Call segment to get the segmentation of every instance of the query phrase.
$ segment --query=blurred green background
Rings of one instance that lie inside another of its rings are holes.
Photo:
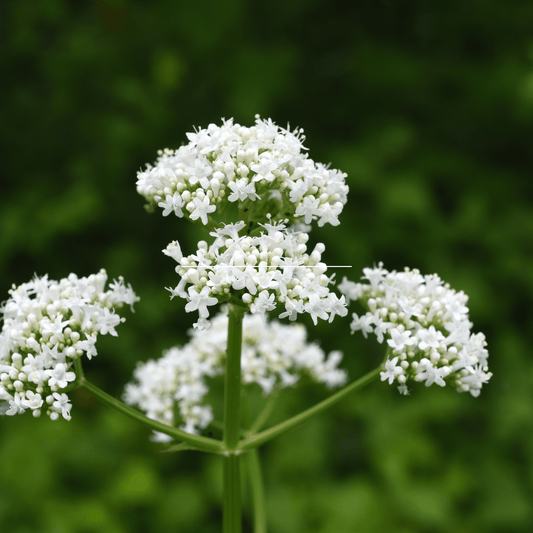
[[[339,226],[313,230],[312,240],[326,242],[326,262],[353,265],[349,277],[358,279],[362,268],[382,260],[387,268],[417,267],[424,273],[437,272],[455,288],[470,294],[471,321],[488,336],[492,379],[479,398],[436,387],[418,387],[406,398],[384,383],[375,383],[314,421],[262,447],[270,532],[340,533],[526,532],[533,531],[533,359],[531,352],[533,277],[533,188],[531,184],[533,127],[533,5],[529,0],[341,2],[337,0],[248,2],[242,0],[183,2],[20,0],[0,6],[2,147],[4,154],[0,191],[0,290],[6,299],[11,284],[28,281],[35,273],[57,279],[74,272],[85,276],[105,266],[112,278],[123,274],[142,298],[115,338],[100,338],[98,357],[85,367],[90,379],[119,397],[137,361],[159,356],[162,349],[183,341],[195,317],[184,314],[182,301],[170,301],[165,287],[177,284],[172,261],[159,252],[176,237],[189,254],[202,234],[181,220],[146,214],[135,190],[136,172],[165,147],[178,147],[192,128],[229,118],[251,126],[256,112],[280,124],[304,127],[311,157],[349,173],[350,197]],[[81,393],[73,394],[73,417],[71,423],[20,416],[0,420],[0,525],[11,533],[52,533],[217,532],[221,530],[221,466],[218,458],[194,452],[159,456],[146,430]],[[381,361],[380,346],[348,333],[349,317],[308,329],[326,350],[343,349],[346,367],[354,379]],[[290,416],[326,396],[322,387],[310,386],[287,392],[271,421]],[[245,532],[251,530],[250,511],[245,507]]]

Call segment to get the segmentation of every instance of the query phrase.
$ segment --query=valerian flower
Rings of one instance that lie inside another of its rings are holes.
[[[212,326],[207,333],[191,330],[191,341],[183,347],[174,347],[166,351],[160,359],[149,361],[137,367],[134,374],[136,381],[126,386],[124,397],[126,403],[139,406],[149,417],[173,426],[181,419],[180,428],[190,433],[196,433],[209,425],[213,418],[211,405],[202,405],[209,388],[206,379],[223,373],[225,364],[228,319],[227,314],[220,314],[212,319]],[[337,351],[331,352],[327,357],[318,344],[307,342],[305,326],[298,324],[285,325],[275,321],[267,322],[258,315],[245,315],[243,322],[243,340],[241,374],[243,384],[258,384],[265,396],[271,394],[274,390],[294,385],[302,374],[317,382],[323,383],[330,388],[343,385],[347,378],[346,372],[338,367],[343,355]],[[171,438],[161,433],[155,433],[155,440],[164,441]],[[179,411],[179,418],[174,416]]]
[[[99,334],[117,335],[115,327],[124,320],[115,312],[125,304],[132,306],[138,299],[130,286],[125,286],[122,277],[115,281],[105,290],[107,275],[102,269],[98,274],[80,278],[73,274],[59,281],[50,280],[47,276],[38,277],[9,291],[10,297],[0,308],[4,323],[0,337],[0,400],[4,400],[0,410],[9,416],[31,410],[34,416],[40,416],[43,409],[54,420],[61,416],[69,421],[71,405],[67,394],[59,392],[77,379],[73,368],[74,360],[86,355],[89,359],[97,354],[95,344]]]
[[[419,271],[406,269],[402,272],[388,272],[381,263],[377,267],[363,269],[364,277],[369,283],[355,283],[344,278],[339,288],[348,301],[357,300],[368,310],[362,317],[354,313],[351,327],[352,331],[361,330],[365,336],[373,332],[381,344],[385,339],[389,349],[389,355],[380,379],[398,383],[401,394],[409,393],[405,383],[410,380],[422,382],[427,386],[434,384],[441,386],[448,384],[460,391],[467,391],[477,398],[483,384],[487,383],[492,375],[488,370],[485,336],[481,333],[471,333],[472,324],[468,317],[467,297],[462,291],[456,292],[436,274],[422,276]]]
[[[251,127],[240,126],[231,120],[223,120],[221,127],[211,123],[207,128],[188,134],[189,143],[175,150],[166,149],[160,152],[155,165],[149,165],[137,174],[137,190],[149,203],[151,209],[157,205],[162,208],[164,217],[172,213],[178,216],[200,221],[204,225],[208,225],[210,216],[220,209],[225,210],[229,204],[236,204],[241,211],[262,222],[267,212],[279,212],[273,219],[278,220],[289,218],[291,224],[305,221],[306,225],[317,219],[319,227],[325,224],[339,225],[338,217],[347,201],[348,187],[345,183],[346,174],[311,160],[305,152],[303,130],[299,129],[292,131],[278,127],[270,120],[262,120],[257,115],[255,125]],[[277,210],[267,208],[272,202],[276,203]]]
[[[263,314],[280,306],[284,309],[279,316],[295,320],[298,314],[308,313],[316,324],[318,318],[331,321],[336,315],[345,316],[347,312],[344,297],[339,298],[329,287],[332,281],[325,274],[328,266],[320,261],[325,248],[321,242],[317,244],[311,254],[307,254],[308,233],[290,232],[284,224],[260,224],[262,231],[257,236],[240,235],[245,227],[244,221],[236,224],[229,224],[212,232],[215,241],[209,246],[204,240],[199,243],[197,253],[183,258],[178,242],[171,243],[164,252],[179,263],[175,271],[182,277],[177,287],[169,289],[173,297],[178,296],[187,300],[186,311],[199,311],[199,320],[194,326],[200,329],[208,328],[209,306],[235,298],[252,313]]]

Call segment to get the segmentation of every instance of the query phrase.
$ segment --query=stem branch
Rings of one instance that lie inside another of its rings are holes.
[[[270,395],[262,410],[257,417],[255,421],[247,433],[256,433],[261,430],[264,425],[270,416],[272,412],[276,402],[278,395],[278,390]]]
[[[243,439],[240,444],[239,449],[244,450],[248,450],[256,447],[302,424],[311,418],[322,412],[353,392],[368,384],[377,378],[382,370],[382,365],[371,371],[362,377],[316,405],[281,423],[257,434],[248,436]]]
[[[149,418],[140,412],[111,396],[99,388],[82,377],[79,381],[79,386],[92,394],[107,405],[149,427],[154,430],[167,434],[177,440],[183,441],[188,443],[199,449],[212,452],[222,452],[225,448],[222,442],[217,440],[206,437],[193,435],[178,429]]]

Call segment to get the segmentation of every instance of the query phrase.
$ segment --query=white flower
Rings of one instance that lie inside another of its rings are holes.
[[[206,332],[191,331],[191,341],[183,347],[174,347],[166,351],[160,359],[146,362],[134,371],[135,381],[126,386],[124,400],[131,405],[136,405],[151,418],[170,425],[176,425],[190,433],[196,433],[208,426],[213,417],[211,405],[202,405],[208,390],[206,378],[222,375],[224,371],[227,341],[228,318],[226,314],[220,314],[212,319],[212,327]],[[346,372],[338,368],[343,355],[339,352],[333,352],[327,357],[318,345],[306,342],[306,329],[300,324],[285,325],[274,321],[269,322],[256,315],[245,315],[243,319],[243,343],[241,371],[243,384],[256,384],[260,386],[265,396],[277,389],[294,385],[303,373],[314,381],[323,383],[330,387],[342,386],[347,380]],[[160,435],[156,435],[153,440],[169,441]]]
[[[367,279],[370,283],[372,288],[376,289],[383,280],[388,272],[383,268],[383,262],[379,262],[378,267],[370,268],[364,268],[363,271],[364,275],[361,279]]]
[[[254,301],[250,308],[252,313],[257,313],[263,315],[267,312],[273,310],[276,306],[274,302],[275,295],[273,293],[269,294],[267,290],[262,290]]]
[[[257,195],[254,182],[249,182],[246,178],[242,178],[235,181],[229,182],[228,186],[232,193],[228,196],[228,200],[231,202],[243,201],[249,198],[252,200],[260,199],[259,195]]]
[[[40,408],[43,404],[43,400],[40,394],[36,394],[31,390],[26,392],[26,399],[21,401],[22,404],[25,408],[35,410]]]
[[[316,218],[321,212],[319,208],[319,199],[315,198],[314,196],[310,195],[303,198],[303,202],[299,203],[296,209],[296,216],[302,217],[303,215],[305,224],[310,224],[312,220]]]
[[[54,391],[53,396],[54,400],[52,404],[52,413],[50,416],[53,420],[57,419],[58,415],[61,414],[65,420],[70,420],[71,418],[70,412],[72,405],[69,401],[69,397],[65,394],[59,394]]]
[[[253,179],[257,182],[264,180],[271,183],[275,178],[275,176],[272,172],[280,165],[276,161],[268,157],[261,157],[258,163],[250,166],[250,169],[257,174]]]
[[[398,377],[396,376],[403,374],[403,370],[400,366],[396,366],[398,362],[398,355],[391,360],[387,360],[385,363],[385,371],[380,372],[381,381],[384,381],[388,379],[390,385]]]
[[[180,246],[178,241],[172,241],[163,252],[166,255],[172,258],[177,262],[180,262],[183,257]]]
[[[411,331],[405,331],[404,325],[400,325],[400,326],[393,328],[389,331],[391,338],[387,340],[388,345],[392,348],[398,351],[402,351],[404,347],[412,345],[416,342],[415,339],[409,338],[411,335]]]
[[[358,299],[361,297],[363,290],[363,286],[351,281],[344,277],[342,281],[338,286],[339,291],[345,296],[347,304],[348,305],[353,301]]]
[[[164,201],[158,203],[158,206],[163,208],[163,216],[167,216],[171,213],[173,213],[180,218],[183,217],[182,207],[184,206],[184,201],[178,192],[175,192],[174,195],[167,194]]]
[[[103,308],[103,312],[98,317],[95,326],[99,328],[99,333],[104,334],[110,333],[111,335],[116,336],[118,335],[115,329],[116,326],[121,323],[121,318],[113,312],[112,312],[107,308]]]
[[[210,204],[209,200],[210,199],[206,196],[201,199],[199,197],[195,197],[192,202],[187,205],[187,209],[191,212],[190,216],[191,220],[196,220],[200,218],[203,224],[207,226],[208,220],[208,214],[213,212],[216,210],[216,206]],[[192,204],[193,208],[189,209]]]
[[[198,310],[199,316],[202,318],[206,318],[209,316],[209,312],[206,307],[217,304],[218,302],[217,298],[210,297],[209,287],[205,286],[198,293],[193,287],[189,287],[188,291],[189,301],[186,305],[185,310],[188,312]]]
[[[361,330],[365,336],[373,332],[380,343],[386,338],[388,347],[398,359],[402,372],[395,378],[400,384],[399,393],[407,394],[406,380],[423,381],[427,387],[433,384],[441,386],[448,384],[460,391],[468,391],[474,396],[478,396],[482,385],[488,382],[492,374],[488,371],[487,364],[488,354],[484,335],[471,333],[472,323],[468,320],[467,296],[462,292],[453,291],[437,274],[422,276],[419,271],[406,269],[402,272],[388,272],[380,262],[378,267],[364,269],[363,279],[368,280],[370,284],[354,283],[345,278],[339,287],[348,300],[357,300],[369,310],[360,317],[355,314],[351,326],[352,331]],[[381,374],[391,378],[391,368],[387,367],[387,371]]]
[[[373,317],[371,316],[364,315],[360,317],[355,313],[352,314],[353,319],[350,326],[353,331],[361,331],[366,339],[368,335],[368,333],[372,333],[373,329],[372,325]]]
[[[445,339],[444,335],[439,331],[438,332],[432,324],[428,329],[422,328],[418,330],[417,335],[419,340],[418,345],[420,349],[425,351],[429,348],[438,349],[440,346],[440,342]]]
[[[330,314],[329,322],[331,323],[336,315],[343,317],[348,314],[347,305],[343,294],[339,299],[335,293],[329,293],[330,306],[329,310]]]
[[[44,338],[48,339],[51,337],[58,342],[64,342],[63,330],[65,326],[70,322],[68,320],[63,322],[63,316],[60,312],[56,317],[54,321],[52,321],[48,318],[44,317],[41,322],[41,333]]]
[[[268,206],[274,195],[282,208],[274,218],[278,220],[288,217],[291,223],[301,222],[302,216],[307,224],[316,219],[321,226],[327,222],[337,226],[339,216],[347,199],[348,188],[345,182],[346,175],[314,161],[308,157],[302,144],[304,138],[301,130],[281,129],[270,120],[262,120],[257,116],[255,126],[245,127],[225,119],[220,127],[212,123],[206,128],[187,134],[189,143],[176,150],[166,149],[160,152],[154,167],[150,165],[137,175],[137,191],[153,206],[157,205],[162,208],[164,217],[173,213],[207,224],[209,219],[207,215],[234,202],[249,209],[254,202],[254,212],[264,215],[269,211]],[[258,195],[257,190],[266,192]]]
[[[333,204],[333,206],[330,204],[326,204],[321,207],[317,214],[321,217],[318,221],[318,226],[321,227],[326,223],[336,226],[340,224],[338,217],[342,210],[343,206],[340,202]]]
[[[175,269],[182,278],[177,287],[169,289],[173,297],[178,296],[189,300],[185,308],[188,312],[198,310],[201,321],[194,326],[203,329],[208,323],[209,311],[206,307],[229,300],[234,294],[253,312],[264,313],[273,309],[280,303],[286,310],[280,314],[280,318],[287,317],[293,321],[299,313],[309,313],[316,324],[318,318],[331,321],[336,315],[345,316],[347,312],[345,298],[339,298],[328,288],[332,281],[326,274],[327,266],[320,262],[322,252],[326,249],[322,243],[317,244],[311,254],[306,254],[308,234],[288,231],[284,224],[260,224],[264,228],[258,236],[239,235],[246,225],[240,223],[227,225],[210,233],[216,239],[209,247],[205,241],[200,242],[196,253],[188,257],[172,254],[172,243],[164,253],[177,259],[179,266]]]
[[[12,416],[12,415],[24,413],[25,411],[24,401],[19,393],[15,392],[12,399],[9,402],[9,410],[7,410],[5,414]]]
[[[73,274],[59,281],[49,280],[47,276],[35,279],[9,291],[10,297],[0,309],[4,323],[0,336],[0,400],[9,401],[9,408],[0,405],[0,410],[9,415],[21,413],[30,408],[35,417],[40,415],[44,397],[53,398],[52,394],[76,380],[76,374],[72,371],[74,359],[86,355],[89,359],[97,353],[95,345],[98,334],[116,334],[115,327],[122,321],[115,310],[126,304],[132,305],[138,300],[130,285],[126,286],[121,277],[111,283],[108,290],[104,290],[108,275],[103,270],[96,274],[80,278]],[[58,411],[47,401],[45,407],[46,414],[53,418],[59,417]],[[65,418],[70,418],[69,412],[62,408],[61,413]]]
[[[384,335],[386,335],[393,325],[392,323],[384,321],[381,317],[373,315],[373,319],[374,327],[374,332],[379,343],[382,343],[384,339]]]
[[[73,372],[67,372],[67,365],[63,363],[60,363],[55,365],[53,369],[44,371],[44,374],[49,376],[48,385],[53,391],[55,387],[62,388],[67,386],[69,381],[70,383],[76,379],[76,374]]]
[[[425,385],[429,386],[434,383],[440,386],[445,386],[445,382],[443,378],[449,374],[450,370],[448,367],[438,367],[434,366],[428,361],[424,366],[423,364],[424,371],[417,374],[415,378],[418,381],[425,381]]]

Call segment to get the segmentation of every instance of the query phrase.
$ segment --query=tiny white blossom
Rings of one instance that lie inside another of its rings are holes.
[[[360,317],[355,313],[352,314],[353,319],[350,327],[351,327],[352,331],[361,331],[364,337],[367,338],[368,334],[373,332],[372,321],[373,323],[373,317],[371,316],[364,315]]]
[[[198,197],[193,199],[192,203],[194,207],[190,215],[191,220],[196,220],[200,218],[203,224],[207,226],[208,220],[208,214],[213,212],[216,210],[216,206],[210,204],[209,199],[206,195],[202,200]]]
[[[392,359],[385,362],[385,371],[380,372],[381,381],[384,381],[388,379],[390,385],[395,380],[398,375],[403,374],[403,370],[400,366],[396,366],[398,362],[398,355]]]
[[[69,401],[69,397],[65,393],[59,394],[55,392],[53,394],[54,401],[52,405],[52,414],[61,414],[66,421],[71,419],[70,411],[73,405]],[[56,417],[51,417],[52,419],[56,419]]]
[[[55,365],[53,369],[48,370],[44,371],[45,375],[49,376],[48,383],[49,387],[56,387],[63,388],[67,386],[69,381],[70,383],[76,379],[76,374],[73,372],[67,372],[67,365],[63,363],[60,363]]]
[[[24,400],[23,400],[18,392],[15,392],[13,396],[9,401],[9,410],[7,410],[5,414],[11,416],[16,414],[20,414],[25,412]]]
[[[391,338],[387,340],[388,345],[392,348],[399,351],[403,350],[403,348],[407,346],[412,345],[416,342],[415,339],[409,338],[411,335],[411,331],[406,331],[403,325],[393,328],[389,332]]]
[[[205,286],[198,293],[193,287],[189,287],[188,293],[189,301],[186,305],[185,310],[189,312],[197,310],[201,318],[207,318],[209,315],[209,311],[207,310],[207,306],[211,306],[217,304],[218,302],[217,298],[212,297],[208,296],[210,295],[209,287]]]
[[[25,408],[35,410],[40,408],[43,404],[43,400],[41,394],[37,394],[30,390],[26,392],[26,399],[21,401],[22,404]]]

